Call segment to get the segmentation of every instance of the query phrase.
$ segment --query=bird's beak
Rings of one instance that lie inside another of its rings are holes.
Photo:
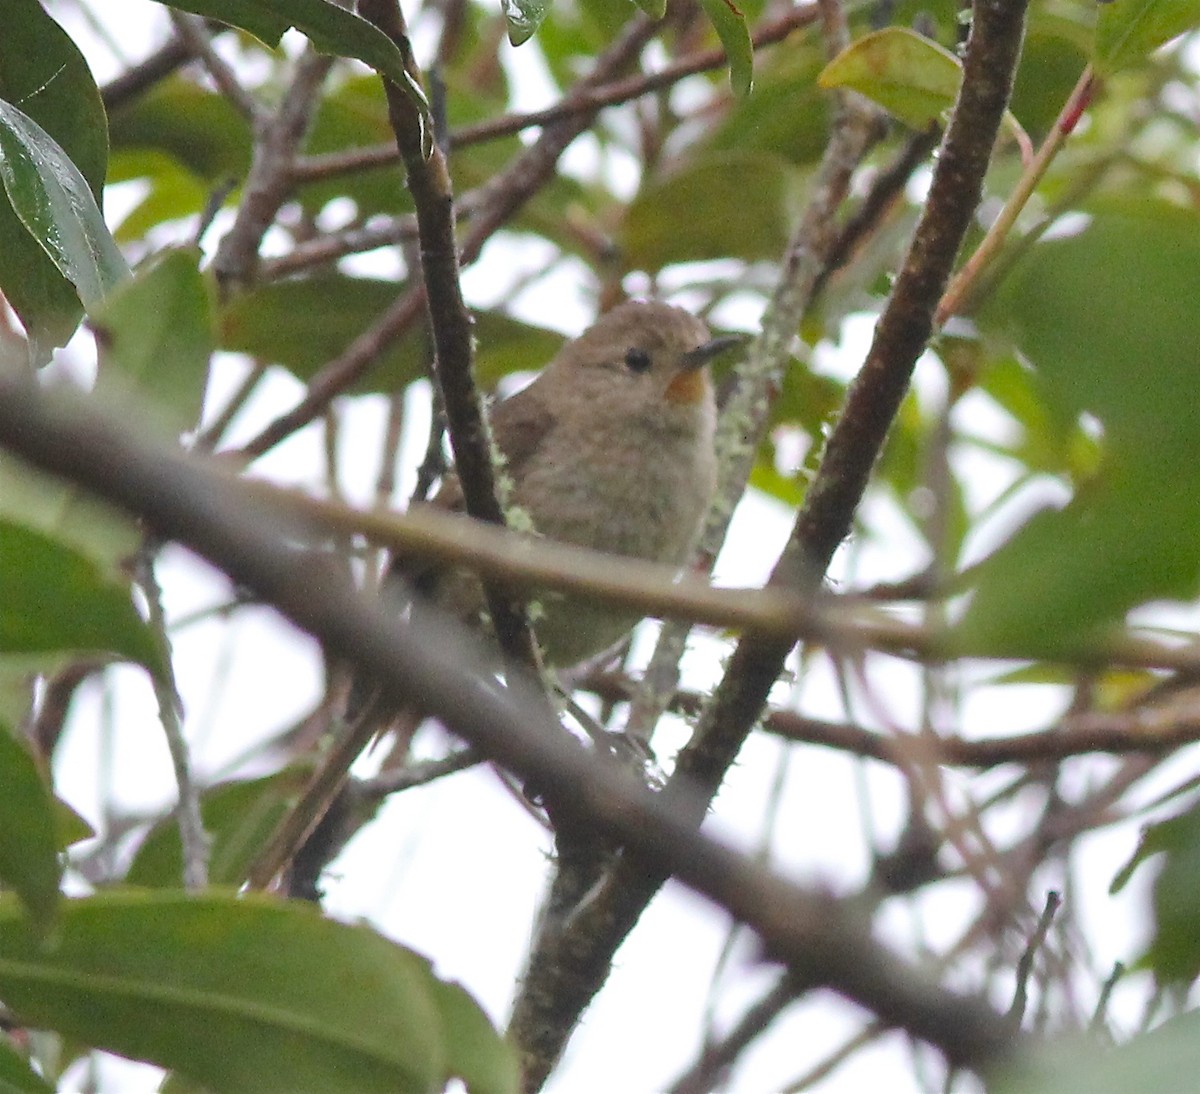
[[[747,336],[738,334],[717,337],[683,354],[681,360],[683,370],[699,369],[716,357],[730,349],[744,345],[748,341]]]
[[[710,389],[710,383],[703,368],[713,358],[731,348],[744,344],[746,339],[739,334],[715,338],[681,355],[679,370],[669,384],[665,393],[668,401],[678,404],[700,404],[705,398]]]

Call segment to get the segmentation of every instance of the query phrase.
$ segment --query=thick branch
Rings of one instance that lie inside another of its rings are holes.
[[[230,483],[172,451],[134,442],[127,427],[81,411],[71,399],[46,397],[27,377],[0,373],[0,445],[49,472],[65,476],[145,521],[152,534],[182,543],[249,588],[360,671],[384,681],[394,702],[419,691],[431,711],[484,754],[535,786],[564,813],[623,842],[656,872],[672,873],[758,932],[771,955],[816,984],[826,985],[939,1048],[959,1065],[980,1067],[1010,1052],[1014,1042],[995,1011],[982,1001],[940,988],[873,940],[867,928],[829,896],[799,888],[758,867],[748,858],[703,834],[668,804],[545,723],[535,689],[518,679],[501,692],[474,667],[481,662],[471,635],[450,621],[424,619],[419,633],[355,593],[348,579],[341,580],[292,546],[304,529],[270,524],[261,513],[243,503]]]
[[[930,193],[895,288],[879,323],[868,358],[852,386],[788,545],[772,576],[772,583],[815,594],[837,547],[850,531],[851,521],[919,356],[932,330],[934,312],[981,194],[983,178],[1010,91],[1023,33],[1025,4],[1019,0],[977,0],[965,58],[961,91],[938,158]],[[631,855],[615,866],[604,889],[572,919],[570,937],[561,938],[541,956],[546,983],[520,999],[512,1023],[530,1060],[529,1044],[544,1077],[578,1018],[603,983],[619,945],[666,878]],[[677,814],[699,825],[724,776],[759,717],[793,643],[750,635],[740,641],[717,692],[701,719],[692,743],[681,753],[664,797],[675,804]]]

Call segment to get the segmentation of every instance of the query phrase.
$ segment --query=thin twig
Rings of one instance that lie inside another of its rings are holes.
[[[170,647],[162,605],[162,593],[154,569],[155,545],[147,540],[138,552],[136,563],[137,579],[146,601],[149,625],[164,653],[162,671],[152,673],[151,677],[161,721],[172,762],[179,794],[177,817],[182,849],[183,868],[182,881],[185,889],[192,892],[203,890],[208,885],[208,859],[211,842],[204,829],[200,806],[200,790],[191,773],[188,745],[183,733],[181,717],[182,706],[174,677]]]
[[[803,992],[805,985],[792,976],[784,976],[764,997],[750,1007],[729,1033],[717,1043],[708,1046],[690,1068],[670,1086],[670,1094],[706,1094],[721,1083],[729,1069],[750,1044]]]
[[[1008,1021],[1014,1029],[1019,1028],[1027,1005],[1029,980],[1031,976],[1036,955],[1045,941],[1061,902],[1060,894],[1051,889],[1047,894],[1043,911],[1028,941],[1017,966],[1014,998],[1007,1016]]]
[[[427,148],[424,122],[409,95],[385,79],[389,116],[405,168],[408,187],[416,207],[420,239],[420,260],[435,351],[435,370],[446,413],[449,436],[467,512],[476,519],[502,527],[507,522],[498,493],[492,438],[474,376],[474,343],[471,318],[461,290],[458,247],[454,228],[453,195],[447,159],[436,143]],[[523,605],[493,582],[484,581],[486,603],[497,642],[511,664],[536,667],[541,659]],[[400,47],[414,82],[420,83],[398,0],[358,0],[358,12],[384,32]]]
[[[688,76],[725,67],[729,63],[723,49],[708,49],[680,58],[654,73],[640,74],[574,89],[552,106],[536,111],[509,114],[461,128],[448,134],[447,140],[451,151],[512,135],[529,128],[549,125],[582,114],[590,118],[602,109],[627,102],[672,86]],[[394,145],[388,144],[362,149],[311,156],[297,161],[293,176],[302,183],[395,163],[399,155]],[[818,4],[806,3],[792,8],[756,29],[751,36],[756,49],[781,41],[793,32],[814,22],[818,14]]]
[[[219,91],[243,117],[253,125],[258,124],[263,116],[263,109],[250,93],[244,88],[233,69],[215,49],[212,36],[204,20],[197,16],[171,9],[169,13],[175,31],[190,53],[201,61]]]
[[[721,412],[716,441],[719,471],[716,493],[697,545],[698,568],[710,572],[728,531],[736,505],[745,490],[785,367],[791,361],[794,338],[838,239],[836,213],[848,193],[851,177],[872,145],[883,135],[882,113],[857,95],[836,93],[830,140],[821,161],[808,205],[792,232],[773,297],[764,314],[762,330],[735,368],[736,386]],[[678,683],[680,662],[689,630],[685,623],[664,626],[629,716],[626,732],[647,744]],[[835,57],[848,43],[848,31],[836,3],[821,3],[817,8],[826,14],[826,53]]]
[[[306,49],[296,64],[292,80],[279,107],[272,115],[259,117],[255,125],[254,156],[233,225],[218,246],[212,266],[223,292],[227,294],[255,280],[259,249],[263,237],[291,190],[291,164],[311,122],[318,92],[333,62],[333,57],[318,53],[310,47]]]
[[[1004,206],[978,247],[948,287],[938,307],[935,321],[940,326],[951,316],[962,313],[969,308],[972,294],[984,272],[1008,239],[1018,217],[1063,144],[1073,131],[1093,95],[1097,78],[1089,64],[1080,76],[1049,133],[1034,158],[1026,167]]]
[[[424,286],[417,286],[402,295],[375,323],[313,377],[300,403],[267,425],[254,439],[232,455],[243,461],[258,457],[320,415],[325,405],[363,376],[388,346],[417,320],[424,307]],[[479,212],[461,246],[459,260],[463,267],[477,259],[488,239],[554,177],[561,154],[589,124],[595,112],[580,110],[546,127],[536,142],[517,156],[510,166],[479,190]],[[591,87],[607,82],[630,64],[653,33],[654,23],[641,15],[632,18],[596,61],[590,73],[567,96],[584,96]]]
[[[1103,1030],[1107,1034],[1107,1011],[1111,996],[1117,984],[1125,973],[1125,965],[1118,960],[1114,965],[1109,977],[1105,980],[1098,998],[1095,1009],[1088,1026],[1088,1033],[1093,1036],[1099,1036]]]
[[[187,43],[177,38],[173,38],[144,60],[108,82],[100,90],[101,100],[107,113],[111,115],[192,60],[194,55]]]
[[[410,764],[402,768],[358,781],[355,785],[355,793],[362,800],[372,802],[406,790],[425,785],[470,768],[484,762],[482,757],[472,749],[464,748],[451,753],[440,759]]]

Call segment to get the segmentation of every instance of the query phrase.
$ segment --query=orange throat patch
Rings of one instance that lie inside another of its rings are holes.
[[[707,371],[703,368],[683,369],[672,379],[665,392],[666,399],[673,403],[689,405],[700,403],[705,397],[708,387]]]

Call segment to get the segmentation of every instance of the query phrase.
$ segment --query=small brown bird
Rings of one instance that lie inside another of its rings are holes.
[[[645,560],[682,566],[692,548],[715,487],[715,400],[706,365],[712,358],[741,341],[737,336],[713,338],[705,324],[687,311],[657,301],[630,301],[615,307],[564,348],[531,384],[494,407],[489,417],[511,486],[508,502],[527,514],[537,532],[551,539]],[[637,622],[636,616],[547,593],[538,599],[543,611],[533,624],[549,664],[567,668],[612,646]],[[415,584],[443,608],[462,617],[477,616],[482,600],[479,582],[460,573],[449,579],[420,574]],[[454,510],[464,507],[458,480],[450,475],[431,503]]]
[[[686,561],[715,488],[715,400],[706,364],[715,356],[742,341],[739,337],[712,338],[705,324],[687,311],[658,302],[627,302],[611,310],[560,352],[529,386],[496,405],[489,418],[510,484],[508,503],[524,511],[536,531],[552,539],[627,556],[679,566]],[[355,679],[345,712],[352,729],[329,751],[294,813],[324,819],[293,857],[288,889],[291,896],[317,900],[319,873],[353,830],[354,807],[349,797],[337,794],[352,761],[375,733],[390,721],[394,734],[392,754],[401,763],[420,718],[416,710],[389,710],[372,680]],[[549,665],[568,668],[615,645],[639,620],[625,612],[548,593],[536,597],[543,611],[533,624]],[[458,618],[477,621],[484,606],[479,579],[465,571],[413,567],[397,558],[390,575]],[[457,478],[449,473],[430,505],[462,510],[464,501]],[[422,596],[412,608],[418,625]]]

